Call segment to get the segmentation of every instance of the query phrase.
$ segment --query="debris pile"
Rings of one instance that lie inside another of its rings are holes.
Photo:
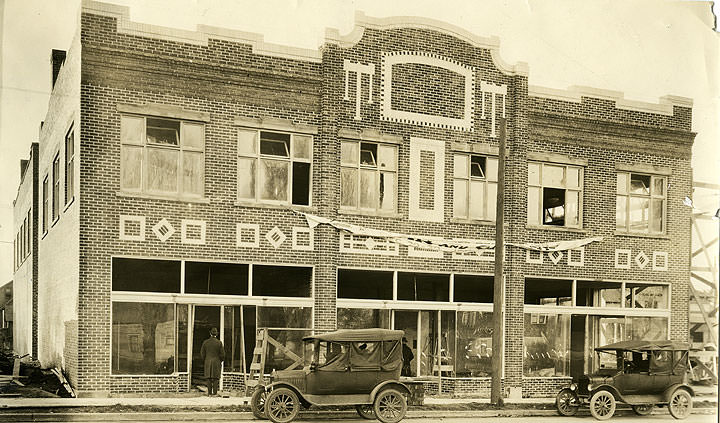
[[[31,360],[26,356],[18,356],[9,350],[0,350],[0,397],[75,397],[74,393],[62,372],[58,369],[41,369],[39,361]]]

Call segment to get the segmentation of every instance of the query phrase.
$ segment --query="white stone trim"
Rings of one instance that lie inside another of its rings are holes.
[[[659,114],[671,116],[674,114],[673,107],[678,106],[691,108],[693,104],[693,100],[689,98],[676,96],[664,96],[660,98],[658,103],[652,103],[625,99],[623,92],[595,88],[584,86],[571,86],[566,89],[558,89],[531,85],[528,88],[528,95],[533,97],[553,99],[562,101],[578,103],[582,102],[582,97],[589,97],[609,100],[615,102],[615,107],[619,109]]]
[[[381,65],[381,120],[412,124],[423,125],[440,128],[473,131],[475,78],[475,72],[473,68],[451,59],[433,53],[423,52],[388,52],[382,54]],[[464,78],[464,110],[462,119],[451,118],[423,113],[402,111],[392,109],[392,65],[405,63],[420,64],[442,68],[458,74]]]
[[[564,255],[563,252],[558,250],[559,251],[548,251],[547,254],[548,258],[550,259],[553,264],[557,265],[562,259]]]
[[[265,238],[270,245],[276,249],[280,247],[284,242],[288,238],[276,225],[272,229],[265,234]]]
[[[125,215],[120,215],[119,220],[119,240],[138,241],[144,241],[145,239],[146,220],[145,216]],[[129,222],[137,222],[140,226],[139,235],[130,235],[125,232],[126,228],[126,224]]]
[[[631,257],[632,251],[629,249],[615,249],[615,269],[631,269]],[[625,258],[620,257],[625,255]]]
[[[640,251],[635,257],[634,261],[640,269],[644,269],[650,262],[650,258],[642,251]]]
[[[240,223],[236,223],[236,246],[240,247],[259,248],[259,242],[260,238],[259,233],[259,224]],[[242,241],[242,234],[243,230],[250,230],[254,232],[253,241]]]
[[[438,258],[442,259],[444,257],[444,253],[442,250],[436,249],[419,247],[408,245],[408,256],[411,257],[434,258]],[[441,239],[443,238],[438,238],[432,237],[434,239]],[[430,239],[430,237],[424,237]]]
[[[160,241],[163,242],[167,241],[174,234],[176,230],[175,229],[166,218],[163,218],[155,224],[152,228],[152,230]]]
[[[348,59],[344,59],[343,64],[343,68],[345,77],[344,84],[344,93],[343,100],[350,101],[349,92],[349,84],[350,72],[356,73],[355,94],[355,111],[354,120],[361,120],[361,109],[362,87],[362,75],[364,74],[369,76],[368,98],[368,104],[372,104],[373,84],[373,77],[375,74],[375,64],[371,63],[364,65],[360,63],[352,62]]]
[[[567,264],[570,266],[580,267],[584,266],[585,246],[574,249],[567,250]]]
[[[657,271],[668,271],[668,252],[663,252],[657,251],[653,252],[652,265],[652,270]]]
[[[544,253],[541,251],[537,251],[529,249],[526,249],[526,263],[539,264],[543,264],[543,259]],[[537,253],[537,258],[533,258],[533,254]]]
[[[309,251],[314,251],[314,229],[307,227],[292,227],[292,249],[296,250]],[[298,238],[300,233],[308,234],[308,245],[298,244]]]
[[[399,244],[396,243],[383,238],[377,238],[366,236],[349,234],[351,233],[340,232],[340,252],[367,254],[380,255],[386,255],[397,256],[399,253]]]
[[[206,241],[206,222],[201,220],[181,219],[181,242],[184,244],[200,245],[204,245]],[[200,239],[188,238],[188,227],[193,226],[199,227],[200,231]]]
[[[440,140],[433,140],[421,138],[411,137],[410,144],[410,180],[415,182],[409,184],[409,219],[419,221],[444,222],[444,202],[445,198],[444,187],[445,165],[445,142]],[[434,206],[432,210],[420,209],[420,186],[419,182],[420,176],[420,151],[429,151],[434,153],[435,162],[434,165],[435,172],[433,196],[434,196]]]

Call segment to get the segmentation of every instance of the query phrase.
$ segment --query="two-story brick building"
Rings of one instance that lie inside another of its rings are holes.
[[[493,249],[500,118],[507,118],[507,156],[505,178],[504,386],[514,395],[547,396],[574,375],[603,365],[592,355],[592,347],[622,339],[688,339],[689,211],[681,200],[691,194],[691,100],[665,96],[656,104],[628,101],[618,92],[582,88],[560,91],[529,86],[525,64],[509,65],[500,58],[498,40],[479,37],[440,22],[416,18],[375,19],[360,15],[350,35],[329,30],[322,50],[306,50],[264,43],[260,36],[211,27],[188,31],[132,23],[125,7],[86,1],[80,19],[80,29],[55,86],[39,145],[39,189],[38,354],[41,362],[62,365],[80,394],[187,391],[197,382],[199,348],[210,327],[218,327],[227,352],[222,382],[225,389],[241,388],[255,342],[255,330],[263,327],[293,350],[306,333],[353,327],[386,327],[404,330],[414,353],[410,377],[426,381],[429,393],[487,394],[490,386],[492,342]],[[283,367],[293,360],[271,348],[265,370]],[[48,209],[58,183],[58,215]]]

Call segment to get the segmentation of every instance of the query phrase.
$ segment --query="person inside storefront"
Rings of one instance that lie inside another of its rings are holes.
[[[411,362],[414,358],[414,354],[408,344],[407,338],[403,337],[402,340],[402,350],[403,364],[401,374],[403,376],[412,376],[411,369]]]
[[[204,341],[201,347],[201,357],[204,362],[204,376],[207,380],[208,396],[213,396],[217,395],[219,384],[219,380],[224,359],[224,347],[221,341],[217,339],[218,333],[218,329],[214,327],[210,331],[210,337]]]

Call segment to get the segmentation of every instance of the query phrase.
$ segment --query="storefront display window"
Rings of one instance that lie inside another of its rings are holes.
[[[658,317],[628,317],[627,322],[629,338],[635,340],[663,340],[668,339],[668,322],[666,318]]]
[[[114,302],[112,309],[112,340],[113,344],[112,365],[112,374],[144,374],[148,375],[169,374],[175,372],[175,306],[171,304]]]
[[[559,306],[572,305],[572,281],[568,280],[542,279],[535,279],[529,278],[525,280],[525,304],[530,305]]]
[[[384,328],[389,330],[390,326],[390,310],[372,309],[348,308],[338,308],[337,313],[337,328],[342,329]]]
[[[392,300],[393,296],[393,271],[377,271],[344,269],[339,269],[337,280],[337,298],[369,299]]]
[[[492,313],[486,312],[462,311],[457,313],[457,342],[455,372],[457,377],[490,377],[492,373],[491,356],[492,358]]]
[[[668,308],[668,287],[665,285],[627,283],[625,290],[625,308],[663,309]]]
[[[582,281],[577,281],[576,296],[576,306],[583,306],[606,307],[622,307],[622,284],[618,282]]]
[[[523,375],[527,377],[538,377],[569,376],[570,364],[570,315],[560,314],[549,314],[525,313],[524,355]]]

